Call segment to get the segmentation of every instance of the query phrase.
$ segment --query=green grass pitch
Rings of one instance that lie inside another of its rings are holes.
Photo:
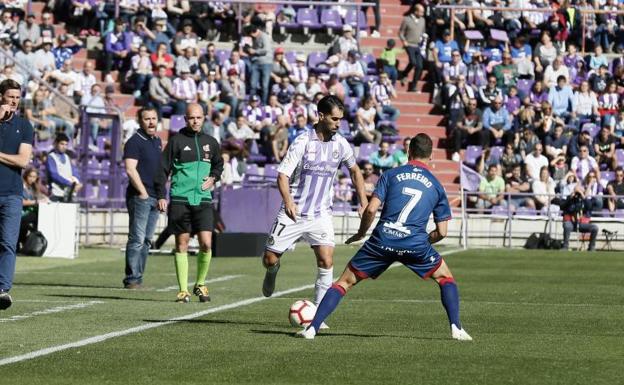
[[[289,306],[297,299],[313,297],[313,289],[307,288],[267,300],[260,299],[263,270],[258,258],[214,258],[208,279],[220,280],[209,285],[213,302],[207,303],[175,304],[174,260],[169,256],[149,256],[144,290],[130,291],[120,289],[123,276],[123,254],[114,249],[84,249],[75,261],[19,257],[13,294],[15,302],[12,308],[0,313],[0,384],[380,384],[563,384],[621,384],[624,371],[624,287],[622,283],[623,253],[588,253],[509,250],[474,250],[450,254],[445,257],[459,284],[463,325],[475,340],[470,343],[451,340],[445,313],[439,301],[439,289],[432,281],[422,281],[404,267],[393,268],[376,281],[365,281],[348,293],[336,312],[327,320],[331,328],[312,341],[295,339],[287,318]],[[278,278],[277,292],[313,284],[315,269],[311,250],[303,245],[285,256]],[[336,277],[356,248],[343,246],[336,248]],[[67,344],[109,334],[106,340],[70,348]],[[194,257],[190,257],[190,277],[194,277]],[[192,315],[178,322],[166,323],[169,319]],[[32,352],[42,355],[28,360]]]

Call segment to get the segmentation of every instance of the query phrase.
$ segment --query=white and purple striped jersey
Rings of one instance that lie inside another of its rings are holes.
[[[318,137],[314,128],[301,133],[290,146],[286,155],[278,167],[278,172],[290,177],[290,184],[291,194],[302,218],[316,218],[332,215],[333,195],[334,197],[333,187],[337,172],[342,164],[350,168],[356,164],[352,148],[345,138],[337,132],[330,141],[323,142]]]

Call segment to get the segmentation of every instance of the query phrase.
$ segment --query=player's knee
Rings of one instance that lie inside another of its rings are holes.
[[[317,261],[317,265],[319,268],[328,269],[332,268],[333,266],[333,258],[329,257],[330,258],[326,258],[318,259]]]
[[[451,276],[449,277],[440,277],[436,278],[436,282],[441,286],[443,286],[447,284],[454,284],[455,282],[454,278]]]
[[[264,267],[269,267],[273,266],[277,264],[279,260],[279,256],[278,255],[274,253],[266,250],[263,256],[263,263]]]

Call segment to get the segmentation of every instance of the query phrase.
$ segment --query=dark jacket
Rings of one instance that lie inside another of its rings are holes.
[[[158,186],[164,186],[167,179],[171,174],[170,199],[172,203],[184,203],[194,206],[212,201],[211,191],[200,189],[205,177],[209,176],[214,178],[215,182],[219,180],[223,169],[223,162],[218,142],[211,136],[201,133],[197,133],[186,127],[170,139],[162,154],[162,165]],[[165,199],[165,189],[161,187],[158,192],[158,199]]]

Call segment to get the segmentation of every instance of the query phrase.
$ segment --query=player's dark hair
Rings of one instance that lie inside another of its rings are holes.
[[[15,80],[11,79],[5,79],[4,81],[0,82],[0,95],[4,95],[6,91],[13,89],[20,90],[21,92],[21,86]]]
[[[153,111],[157,113],[157,112],[156,108],[148,106],[147,107],[143,107],[138,110],[137,113],[137,117],[139,121],[141,121],[144,113],[146,112]]]
[[[344,105],[340,99],[333,95],[329,95],[324,97],[318,102],[317,109],[319,113],[330,114],[335,107],[344,112],[345,108]]]
[[[69,138],[66,134],[62,133],[58,133],[55,138],[54,143],[57,144],[64,141],[65,142],[69,142],[70,139]]]
[[[415,159],[429,159],[432,153],[433,143],[431,139],[427,134],[423,133],[419,133],[411,139],[409,149],[409,154],[410,158]]]

